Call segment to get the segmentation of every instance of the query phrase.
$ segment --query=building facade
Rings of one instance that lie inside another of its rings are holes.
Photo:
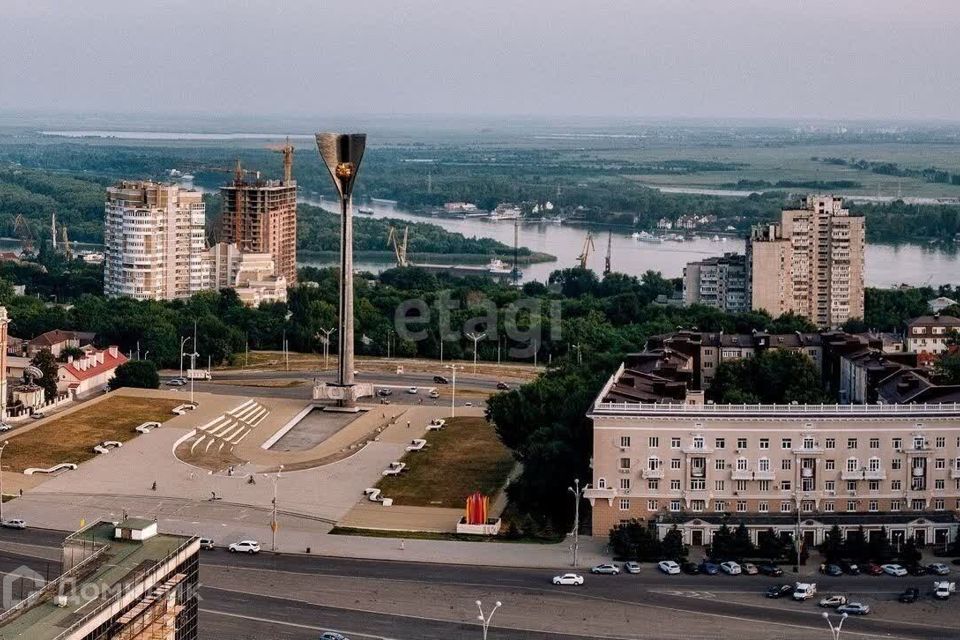
[[[205,207],[200,193],[174,185],[143,181],[124,181],[107,189],[104,232],[105,250],[104,292],[108,296],[125,296],[141,300],[168,300],[187,297],[209,287],[209,276],[205,253]]]
[[[952,316],[943,316],[938,313],[931,316],[923,316],[913,319],[908,323],[905,340],[907,351],[922,354],[940,355],[948,350],[951,340],[955,338],[954,334],[960,332],[960,319]]]
[[[295,285],[297,276],[296,248],[297,236],[297,182],[289,178],[289,170],[285,172],[285,180],[248,180],[243,170],[238,167],[237,174],[231,184],[221,187],[222,207],[220,238],[222,243],[235,244],[242,253],[269,253],[276,267],[276,275],[283,276],[288,285]]]
[[[703,401],[703,393],[674,380],[673,387],[652,388],[649,375],[622,365],[604,387],[589,413],[594,425],[593,480],[586,494],[593,507],[593,534],[604,536],[618,523],[636,518],[668,527],[678,524],[687,544],[709,544],[712,534],[724,521],[744,522],[756,543],[758,532],[770,529],[797,532],[806,544],[820,544],[826,531],[836,523],[845,532],[863,525],[868,534],[885,526],[892,538],[916,536],[921,542],[942,544],[956,539],[960,506],[960,402],[857,405],[713,405]],[[637,399],[640,386],[648,391],[647,399]]]
[[[235,244],[218,243],[209,249],[210,270],[212,278],[212,286],[217,289],[232,288],[244,304],[255,307],[262,303],[287,302],[287,285],[285,277],[276,275],[276,268],[272,255],[268,253],[242,253]]]
[[[748,286],[751,296],[751,309],[765,310],[775,317],[790,311],[805,316],[820,327],[837,327],[852,318],[862,318],[864,309],[864,218],[850,215],[840,197],[811,195],[806,198],[801,209],[782,210],[779,223],[755,226],[747,243]]]
[[[732,313],[745,311],[750,308],[747,287],[746,256],[733,253],[726,253],[720,257],[713,257],[697,262],[687,263],[683,273],[683,295],[685,305],[701,304]]]
[[[71,392],[77,396],[82,396],[90,392],[102,389],[115,375],[116,369],[129,359],[120,352],[117,346],[110,346],[106,349],[98,350],[90,344],[82,348],[83,355],[79,357],[68,356],[67,362],[60,364],[58,370],[58,393]]]

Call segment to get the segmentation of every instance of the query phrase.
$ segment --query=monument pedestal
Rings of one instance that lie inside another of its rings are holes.
[[[373,385],[369,383],[358,383],[346,385],[341,385],[333,383],[320,383],[313,386],[313,400],[318,401],[336,401],[335,405],[324,406],[322,410],[336,412],[354,413],[364,410],[356,404],[361,397],[372,397],[374,393]]]

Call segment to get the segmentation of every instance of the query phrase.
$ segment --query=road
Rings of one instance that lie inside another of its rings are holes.
[[[201,638],[212,640],[252,640],[256,638],[315,639],[322,630],[336,629],[353,638],[427,639],[480,638],[473,601],[479,597],[488,608],[496,600],[504,601],[490,630],[490,640],[522,639],[645,638],[687,638],[790,639],[830,637],[816,604],[763,598],[766,587],[791,580],[751,576],[665,576],[646,564],[639,575],[589,576],[583,587],[556,587],[549,583],[553,572],[541,570],[412,563],[291,555],[235,556],[218,549],[201,555]],[[933,601],[928,594],[916,605],[897,604],[895,595],[910,585],[928,592],[932,578],[902,578],[862,576],[818,577],[821,594],[843,593],[871,604],[876,613],[844,623],[844,638],[960,638],[960,615],[950,603]],[[48,570],[49,559],[33,557],[60,545],[62,532],[32,531],[0,531],[0,571],[6,573],[23,563],[42,573]],[[11,544],[27,542],[35,547]]]

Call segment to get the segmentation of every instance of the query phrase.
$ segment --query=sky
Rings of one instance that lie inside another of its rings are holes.
[[[367,114],[522,116],[611,116],[635,118],[719,118],[932,119],[960,120],[960,3],[954,0],[623,0],[141,0],[0,0],[0,111],[328,115]]]

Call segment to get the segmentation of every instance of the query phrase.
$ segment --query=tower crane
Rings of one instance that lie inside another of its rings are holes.
[[[292,169],[293,157],[295,148],[290,142],[288,137],[284,145],[268,145],[266,148],[272,151],[284,154],[283,155],[284,183],[286,185],[292,182]]]
[[[18,214],[15,219],[14,224],[14,230],[20,239],[23,254],[32,254],[34,249],[34,237],[30,226],[22,214]]]
[[[399,233],[392,225],[389,229],[389,233],[387,242],[388,246],[392,245],[396,258],[397,267],[405,267],[409,266],[407,256],[408,234],[408,227],[404,227],[403,237],[402,242],[398,244]]]
[[[608,238],[607,251],[605,259],[605,264],[603,273],[605,276],[611,273],[611,264],[612,242],[612,230],[608,230]]]
[[[585,269],[587,268],[587,263],[589,258],[590,252],[595,250],[595,247],[592,232],[588,232],[587,236],[584,243],[582,251],[578,258],[580,268]]]

